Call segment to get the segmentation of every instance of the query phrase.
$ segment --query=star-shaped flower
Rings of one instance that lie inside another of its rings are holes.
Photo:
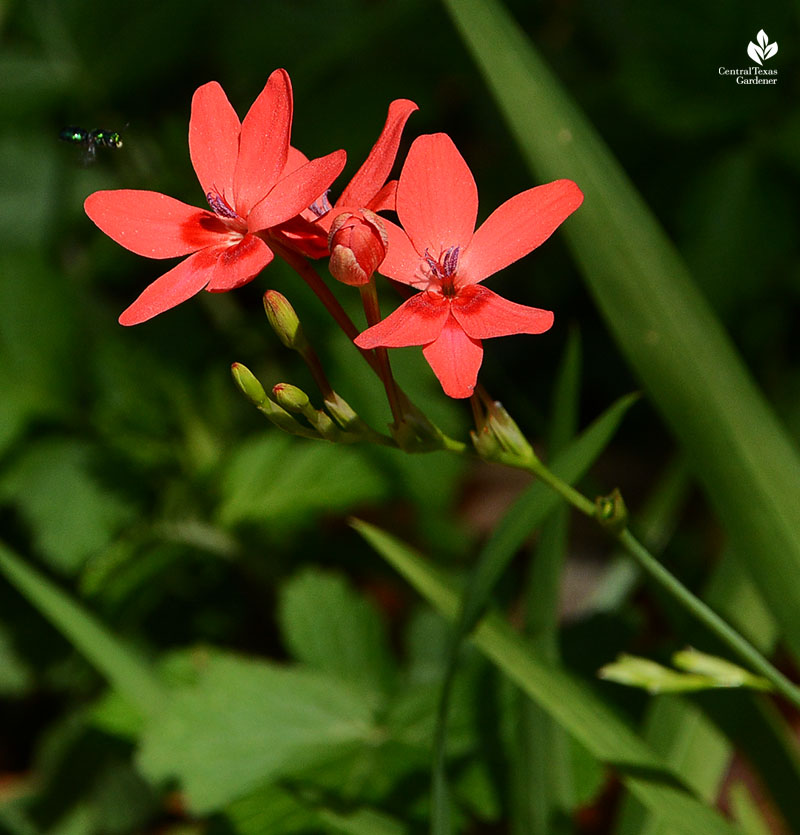
[[[292,115],[292,85],[285,70],[275,70],[241,124],[219,83],[209,82],[194,93],[189,130],[189,143],[192,162],[211,211],[199,209],[157,192],[133,190],[98,191],[87,198],[84,209],[97,226],[119,244],[138,254],[153,258],[189,257],[148,286],[120,317],[121,325],[138,324],[183,302],[201,290],[223,293],[251,281],[273,258],[266,230],[294,218],[324,192],[343,169],[346,157],[342,150],[303,164],[287,173]]]
[[[396,198],[397,213],[403,229],[386,221],[389,240],[388,254],[378,269],[383,275],[420,290],[385,319],[362,333],[355,341],[360,348],[422,346],[424,355],[449,397],[468,398],[474,390],[483,355],[482,339],[520,333],[537,334],[549,330],[554,318],[551,312],[510,302],[479,283],[533,250],[545,241],[583,201],[583,194],[572,180],[560,180],[524,191],[499,206],[476,231],[478,191],[468,166],[450,138],[444,134],[419,136],[412,144],[400,176]]]

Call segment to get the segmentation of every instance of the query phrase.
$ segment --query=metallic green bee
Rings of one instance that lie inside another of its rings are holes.
[[[118,132],[101,129],[88,130],[84,128],[70,126],[60,130],[59,139],[75,145],[82,145],[85,150],[85,160],[90,163],[95,157],[97,147],[121,148],[123,143]]]

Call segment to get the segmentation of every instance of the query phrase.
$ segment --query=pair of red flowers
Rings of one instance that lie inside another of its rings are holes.
[[[419,290],[383,321],[363,332],[355,341],[362,348],[422,345],[424,354],[448,396],[459,398],[471,396],[482,360],[482,339],[519,333],[541,333],[552,327],[553,313],[509,302],[479,283],[537,247],[581,204],[584,195],[572,181],[562,180],[527,190],[505,202],[475,231],[478,203],[477,188],[467,164],[446,134],[423,135],[413,142],[398,182],[386,183],[405,123],[417,106],[405,99],[392,102],[384,129],[369,156],[332,208],[324,194],[346,164],[344,150],[310,161],[290,145],[292,94],[288,73],[276,69],[242,123],[216,81],[200,87],[193,97],[189,134],[191,160],[211,210],[194,208],[160,193],[134,190],[101,191],[88,196],[84,209],[99,228],[128,250],[152,258],[189,257],[148,286],[119,319],[124,326],[143,322],[204,290],[215,292],[229,291],[252,280],[274,257],[273,249],[290,248],[315,258],[327,253],[327,233],[335,219],[346,212],[396,210],[402,228],[384,219],[389,248],[378,269],[383,275]]]

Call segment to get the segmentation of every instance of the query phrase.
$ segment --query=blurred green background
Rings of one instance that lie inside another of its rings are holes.
[[[217,79],[242,117],[276,66],[289,70],[295,92],[294,144],[313,157],[344,147],[350,162],[334,193],[365,159],[393,98],[412,98],[421,108],[409,121],[400,158],[416,134],[443,131],[453,136],[479,183],[482,219],[504,199],[534,184],[443,8],[421,0],[229,0],[225,4],[180,0],[118,2],[0,2],[0,528],[3,541],[58,580],[116,632],[151,658],[170,657],[179,677],[193,647],[207,645],[312,665],[291,600],[318,599],[359,614],[352,635],[387,634],[370,649],[378,689],[395,694],[416,683],[429,701],[416,706],[420,727],[430,727],[443,628],[345,524],[353,512],[395,532],[454,567],[464,567],[522,479],[443,455],[410,457],[379,449],[333,447],[286,437],[266,423],[234,389],[228,373],[232,361],[246,363],[264,383],[293,382],[311,391],[309,375],[271,334],[259,306],[263,290],[277,288],[292,301],[337,390],[378,428],[390,419],[380,390],[300,280],[278,263],[244,289],[223,296],[204,294],[142,326],[124,330],[115,318],[167,265],[129,254],[101,234],[82,213],[83,198],[102,188],[152,188],[199,206],[204,202],[188,158],[187,131],[191,93],[203,82]],[[649,5],[625,0],[534,3],[517,1],[507,5],[610,145],[679,248],[767,394],[796,437],[800,431],[800,344],[795,333],[800,306],[800,129],[797,7],[787,2],[756,8],[742,0]],[[183,832],[187,816],[162,791],[171,784],[131,765],[136,730],[112,703],[97,712],[102,680],[4,580],[0,584],[0,833]],[[535,440],[545,432],[554,374],[571,328],[579,329],[585,350],[582,414],[586,421],[636,384],[615,349],[558,237],[490,283],[503,296],[556,311],[556,326],[547,336],[488,342],[482,380]],[[351,831],[331,819],[308,818],[308,809],[358,796],[424,831],[428,738],[408,719],[379,781],[364,762],[348,766],[349,784],[319,775],[312,801],[264,785],[254,813],[235,806],[236,791],[208,807],[213,832]],[[635,508],[671,455],[670,443],[655,414],[644,404],[635,409],[600,469],[601,484],[619,484]],[[647,612],[630,605],[597,630],[577,621],[565,637],[569,663],[592,670],[647,624]],[[449,433],[464,437],[470,420],[466,404],[447,401],[416,348],[392,354],[400,383]],[[478,832],[503,831],[503,769],[489,756],[473,769],[467,756],[457,769],[459,790]],[[700,497],[693,498],[680,533],[682,566],[702,578],[717,551],[717,530]],[[778,45],[779,85],[744,88],[718,75],[718,68],[747,66],[746,45],[762,27]],[[101,149],[94,164],[84,165],[80,149],[57,141],[66,124],[122,131],[123,149]],[[465,698],[456,752],[501,749]],[[282,804],[290,810],[273,831],[257,816]],[[584,790],[588,804],[598,791],[599,773],[588,767]],[[580,530],[577,539],[591,556],[598,543]],[[484,681],[483,688],[502,704],[503,687]],[[637,697],[615,694],[634,713],[642,707]],[[474,658],[468,676],[492,678]],[[353,295],[334,289],[356,319]]]

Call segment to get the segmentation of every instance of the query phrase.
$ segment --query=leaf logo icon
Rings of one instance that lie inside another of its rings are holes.
[[[749,42],[747,49],[748,56],[757,64],[763,65],[763,61],[773,57],[778,51],[778,46],[777,42],[770,43],[767,35],[763,29],[758,32],[756,39],[758,43]]]

